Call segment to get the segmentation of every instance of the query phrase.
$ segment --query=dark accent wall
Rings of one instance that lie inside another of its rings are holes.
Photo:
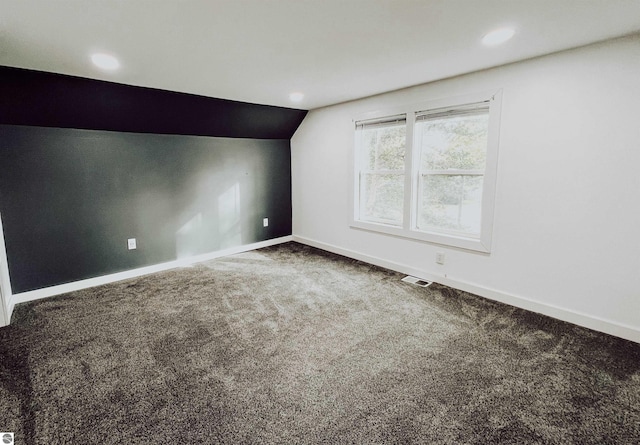
[[[0,206],[13,294],[155,264],[291,234],[291,177],[290,138],[306,113],[295,110],[225,101],[43,73],[1,68],[0,73],[0,183]],[[185,101],[166,128],[162,106]],[[88,82],[100,91],[93,111],[90,97],[98,94],[87,88]],[[127,238],[137,238],[138,248],[129,252],[127,248]],[[44,110],[38,108],[37,95],[43,97]],[[269,226],[264,228],[262,222],[263,217],[269,217]],[[109,118],[109,108],[121,116]],[[16,73],[22,73],[28,78],[20,80]],[[7,82],[17,87],[7,91]],[[147,118],[132,118],[140,112]],[[77,100],[79,111],[72,111]]]

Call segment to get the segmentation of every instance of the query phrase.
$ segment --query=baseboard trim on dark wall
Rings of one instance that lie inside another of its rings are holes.
[[[534,312],[590,329],[635,342],[640,344],[640,329],[569,309],[556,306],[526,298],[455,278],[432,274],[407,265],[372,256],[294,234],[293,241],[297,242],[371,264],[438,283],[492,300]]]
[[[94,287],[115,282],[138,277],[189,265],[200,262],[266,247],[288,242],[293,240],[292,235],[267,240],[199,255],[159,264],[107,275],[44,288],[26,292],[13,294],[9,300],[7,315],[7,319],[10,320],[15,305],[18,304],[50,297],[66,293]]]

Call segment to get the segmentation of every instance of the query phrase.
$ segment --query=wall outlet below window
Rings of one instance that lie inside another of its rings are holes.
[[[445,262],[445,254],[442,252],[437,252],[435,258],[435,263],[443,265]]]
[[[132,238],[127,240],[128,250],[134,250],[138,247],[137,246],[136,238]]]

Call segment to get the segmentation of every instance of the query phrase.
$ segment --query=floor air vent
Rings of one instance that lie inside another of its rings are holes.
[[[428,287],[432,282],[420,279],[420,278],[412,276],[407,276],[400,280],[409,283],[414,284],[421,287]]]

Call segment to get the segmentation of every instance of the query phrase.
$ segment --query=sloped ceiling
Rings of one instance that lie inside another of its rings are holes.
[[[308,111],[296,109],[241,102],[117,83],[3,66],[0,66],[0,124],[20,125],[161,134],[169,134],[261,139],[290,139]]]
[[[261,104],[311,109],[529,58],[616,37],[640,32],[640,0],[185,0],[0,0],[0,65],[19,67]],[[503,46],[488,48],[480,43],[482,36],[490,30],[506,25],[515,27],[516,36]],[[121,68],[114,72],[102,72],[91,64],[90,55],[98,51],[111,53],[120,59]],[[292,104],[288,95],[296,90],[305,94],[302,102]]]

